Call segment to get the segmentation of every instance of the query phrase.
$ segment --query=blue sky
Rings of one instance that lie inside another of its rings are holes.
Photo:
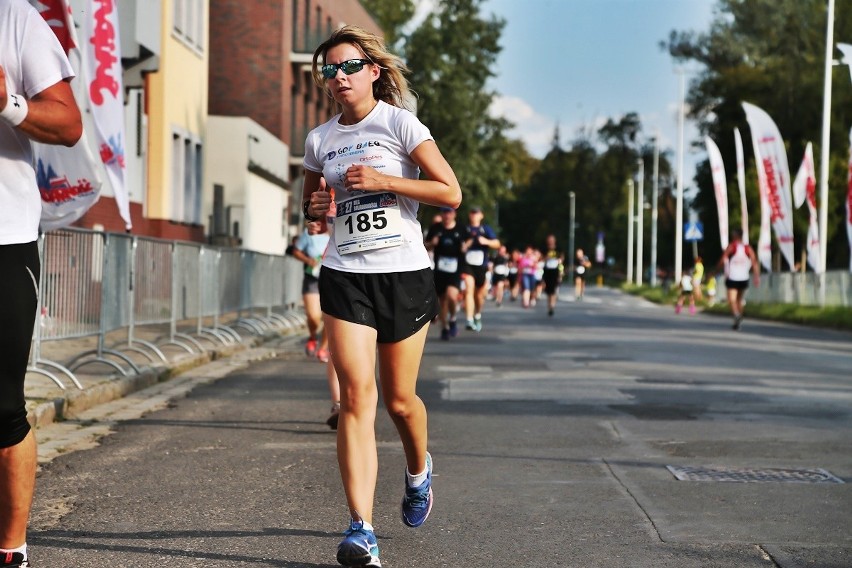
[[[550,146],[555,126],[558,121],[563,146],[582,128],[595,130],[610,117],[616,118],[632,110],[639,113],[646,135],[650,136],[658,129],[663,147],[676,151],[677,138],[678,80],[672,59],[658,45],[672,29],[707,31],[712,20],[716,0],[485,0],[483,11],[506,19],[498,65],[498,75],[489,86],[500,94],[492,109],[493,113],[505,116],[518,126],[509,135],[521,138],[534,155],[541,158]],[[695,162],[705,158],[703,150],[693,155],[689,151],[689,141],[698,136],[687,120],[685,184],[690,185]],[[418,0],[421,14],[433,7],[437,0]]]

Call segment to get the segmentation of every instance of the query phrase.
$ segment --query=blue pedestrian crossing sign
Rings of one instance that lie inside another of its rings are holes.
[[[691,222],[685,223],[684,230],[684,240],[688,242],[700,241],[703,240],[703,225],[701,222],[693,221]]]

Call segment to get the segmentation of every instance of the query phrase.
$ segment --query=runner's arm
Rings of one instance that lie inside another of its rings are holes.
[[[306,201],[310,202],[308,212],[312,217],[321,218],[327,215],[331,205],[331,193],[327,190],[326,181],[320,172],[315,172],[306,168],[303,185],[303,193],[302,204]]]
[[[432,140],[427,140],[419,144],[409,155],[425,175],[427,179],[410,179],[383,174],[368,166],[354,165],[347,170],[345,181],[348,190],[377,191],[386,191],[411,198],[430,205],[456,208],[461,204],[462,196],[458,181],[451,167],[441,153],[436,143]]]
[[[760,266],[756,255],[754,251],[750,246],[746,245],[746,248],[748,252],[748,255],[752,262],[753,278],[754,283],[757,288],[760,284]]]
[[[70,147],[75,145],[82,136],[82,122],[81,115],[74,98],[69,82],[63,80],[43,90],[27,101],[28,112],[25,119],[16,127],[31,139],[38,142],[49,144],[58,144]],[[0,65],[0,109],[4,108],[9,103],[4,70]]]

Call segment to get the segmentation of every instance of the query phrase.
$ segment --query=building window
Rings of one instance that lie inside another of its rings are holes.
[[[203,52],[204,44],[205,0],[174,0],[173,9],[173,35],[180,41],[196,52]]]
[[[183,217],[183,200],[184,164],[183,152],[184,148],[182,137],[179,133],[173,133],[172,138],[172,158],[171,162],[172,172],[172,214],[171,216],[174,221],[180,221]]]
[[[172,220],[176,222],[199,224],[201,213],[202,169],[203,147],[196,137],[180,132],[174,131],[172,141]]]

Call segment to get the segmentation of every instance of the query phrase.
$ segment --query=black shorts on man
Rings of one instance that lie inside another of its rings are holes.
[[[0,449],[18,445],[30,431],[25,404],[24,384],[37,308],[40,267],[37,242],[21,244],[0,245],[0,271],[3,275],[4,296],[0,302]]]

